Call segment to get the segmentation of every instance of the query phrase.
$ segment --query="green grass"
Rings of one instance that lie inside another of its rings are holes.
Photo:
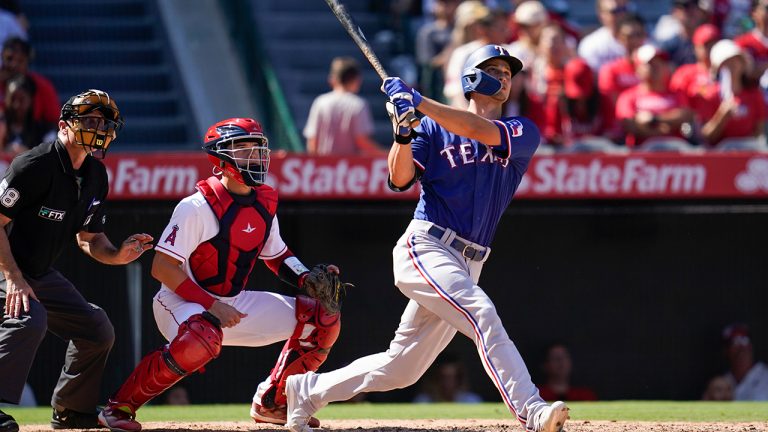
[[[726,422],[768,422],[768,402],[722,402],[632,401],[614,401],[610,402],[592,402],[570,403],[572,420],[655,421]],[[463,419],[469,418],[511,420],[511,416],[501,403],[465,404],[342,404],[331,404],[319,413],[320,419],[409,419],[450,418]],[[154,406],[143,407],[139,412],[139,421],[249,421],[248,413],[249,405],[232,405]],[[12,415],[22,424],[44,424],[50,421],[51,408],[19,408],[5,407],[4,411]]]

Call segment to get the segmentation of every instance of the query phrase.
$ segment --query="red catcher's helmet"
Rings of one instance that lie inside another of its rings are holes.
[[[268,140],[264,134],[261,126],[256,120],[248,118],[231,118],[216,123],[209,128],[205,135],[203,147],[208,154],[209,159],[215,167],[235,180],[249,186],[257,186],[265,183],[270,159],[269,155]]]

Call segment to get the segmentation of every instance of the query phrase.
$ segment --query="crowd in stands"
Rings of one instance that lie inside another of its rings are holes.
[[[568,2],[549,0],[422,0],[423,24],[414,32],[414,57],[420,70],[419,87],[424,94],[458,107],[465,106],[460,83],[461,70],[468,53],[486,43],[503,45],[524,63],[524,70],[514,79],[512,93],[505,107],[505,114],[527,116],[539,125],[544,139],[542,150],[561,152],[646,150],[651,151],[765,150],[766,101],[768,94],[768,0],[670,0],[668,13],[654,22],[646,22],[637,11],[641,3],[628,0],[595,0],[595,13],[601,25],[597,28],[583,28],[568,20]]]
[[[56,90],[50,80],[40,74],[30,70],[29,66],[33,53],[27,34],[28,23],[16,0],[1,0],[0,5],[0,69],[0,154],[6,154],[12,157],[45,141],[54,139],[56,133],[60,110],[60,104]]]

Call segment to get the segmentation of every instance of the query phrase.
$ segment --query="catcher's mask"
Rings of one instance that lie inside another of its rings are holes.
[[[111,142],[116,138],[118,132],[123,126],[124,122],[116,103],[106,92],[95,89],[91,89],[71,97],[62,107],[60,119],[64,121],[74,134],[76,143],[84,147],[87,152],[93,156],[103,159]]]
[[[269,165],[269,156],[268,139],[264,134],[261,126],[256,120],[248,118],[231,118],[212,125],[205,134],[203,147],[208,154],[208,158],[214,164],[215,169],[248,186],[257,186],[265,183]]]

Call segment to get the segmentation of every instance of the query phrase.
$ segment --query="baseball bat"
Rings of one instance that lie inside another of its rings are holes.
[[[354,22],[344,7],[336,0],[325,0],[328,5],[336,17],[369,62],[373,67],[382,80],[386,80],[389,76],[370,45],[363,34],[362,30]],[[419,126],[420,120],[412,113],[407,120],[408,120],[412,128]]]

